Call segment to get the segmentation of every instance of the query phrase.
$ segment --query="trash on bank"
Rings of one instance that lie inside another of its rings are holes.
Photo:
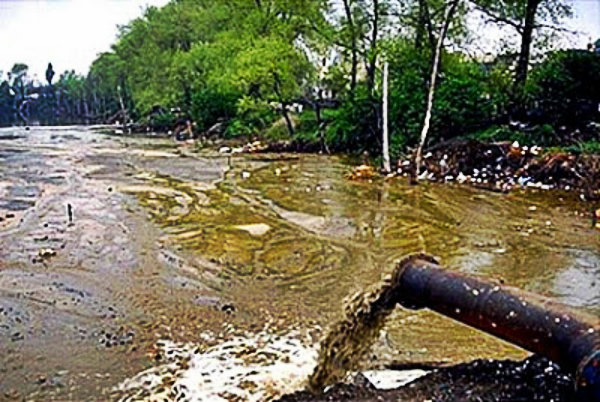
[[[435,181],[466,183],[478,187],[494,191],[507,192],[518,186],[543,190],[556,189],[572,190],[580,189],[587,194],[586,199],[599,199],[600,171],[597,167],[600,162],[600,157],[586,154],[554,153],[545,153],[541,147],[535,145],[530,147],[521,145],[516,141],[512,143],[504,142],[488,144],[469,140],[455,142],[432,148],[428,153],[429,157],[423,159],[419,178]],[[397,173],[405,176],[415,172],[413,157],[398,160]]]
[[[412,370],[367,370],[360,373],[378,390],[386,390],[397,389],[406,385],[430,373],[429,372],[421,369],[416,369]]]

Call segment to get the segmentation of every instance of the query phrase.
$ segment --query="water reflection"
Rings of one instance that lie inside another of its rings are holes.
[[[600,312],[600,258],[598,254],[588,250],[575,250],[567,251],[574,256],[572,261],[567,268],[557,273],[554,282],[553,291],[561,302],[577,307],[584,307],[596,312]]]

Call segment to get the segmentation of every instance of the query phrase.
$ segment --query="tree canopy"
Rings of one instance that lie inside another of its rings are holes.
[[[131,120],[166,129],[175,119],[176,110],[195,122],[196,131],[204,131],[221,122],[226,136],[271,134],[301,142],[320,143],[323,148],[358,151],[378,149],[381,126],[381,65],[384,58],[390,65],[390,130],[393,152],[399,152],[417,143],[423,120],[434,58],[438,60],[428,142],[475,133],[514,119],[527,120],[535,113],[548,113],[551,96],[569,96],[569,107],[552,106],[554,124],[579,123],[573,112],[579,104],[592,105],[599,96],[583,82],[599,75],[585,67],[597,68],[598,53],[574,51],[548,52],[532,64],[531,49],[544,32],[565,30],[561,23],[571,14],[567,0],[456,0],[455,8],[445,21],[448,0],[173,0],[162,8],[148,7],[141,17],[119,27],[119,36],[109,51],[98,55],[86,77],[67,71],[57,78],[50,63],[46,73],[46,85],[36,84],[28,76],[27,66],[17,63],[0,84],[0,124],[11,124],[30,119],[49,124],[126,121]],[[493,59],[473,57],[465,41],[470,35],[469,17],[475,12],[485,16],[488,23],[513,29],[518,45]],[[439,59],[434,57],[438,43],[440,47]],[[586,115],[586,121],[597,116]]]

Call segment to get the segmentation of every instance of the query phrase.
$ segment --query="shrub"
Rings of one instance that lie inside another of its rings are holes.
[[[591,121],[598,119],[598,106],[600,102],[600,54],[581,50],[567,50],[552,53],[541,63],[533,68],[526,90],[530,111],[530,119],[535,123],[548,123],[554,126],[562,125],[580,127]]]
[[[227,120],[235,116],[237,99],[236,95],[231,94],[223,94],[209,88],[205,88],[193,93],[191,99],[191,117],[196,123],[199,130],[204,131],[209,129],[220,120]]]

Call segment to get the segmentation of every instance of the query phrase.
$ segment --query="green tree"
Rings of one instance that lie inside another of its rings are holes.
[[[524,85],[526,84],[530,61],[532,44],[535,38],[535,33],[547,29],[562,29],[561,23],[565,17],[571,16],[572,12],[570,5],[566,0],[474,0],[477,8],[487,16],[489,20],[502,26],[508,26],[513,28],[520,38],[519,47],[514,79],[515,96],[521,96]]]

